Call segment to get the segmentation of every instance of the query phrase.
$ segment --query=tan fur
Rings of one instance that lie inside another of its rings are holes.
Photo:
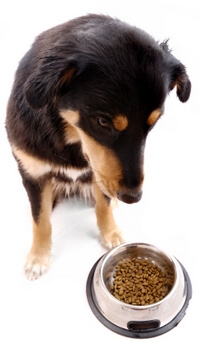
[[[123,243],[123,238],[121,232],[117,226],[115,222],[115,221],[112,210],[112,204],[108,202],[108,200],[103,194],[100,190],[97,183],[94,183],[94,194],[96,202],[95,208],[97,221],[97,224],[100,230],[101,234],[102,242],[105,247],[109,249]]]
[[[71,144],[75,143],[80,142],[80,138],[77,131],[74,126],[74,125],[78,123],[79,117],[79,116],[78,112],[70,110],[61,110],[60,112],[60,116],[64,119],[66,130],[65,128],[66,134],[66,143]]]
[[[124,131],[127,128],[128,124],[128,118],[125,116],[121,114],[120,114],[113,119],[113,124],[115,128],[116,129],[120,131]]]
[[[152,111],[147,120],[147,124],[150,126],[154,124],[159,118],[161,115],[161,109],[157,109],[153,111]]]
[[[61,117],[66,121],[69,126],[69,124],[72,125],[73,127],[78,123],[80,116],[79,118],[79,113],[77,111],[67,110],[61,110],[60,113]]]
[[[116,192],[120,187],[119,183],[122,178],[121,168],[120,163],[116,156],[114,155],[113,151],[103,146],[96,141],[79,128],[78,131],[81,138],[83,153],[88,156],[93,172],[95,176],[95,180],[98,184],[98,185],[102,192],[110,197],[116,197]]]
[[[77,131],[72,125],[68,124],[67,123],[66,132],[66,143],[68,144],[72,144],[80,142],[80,138]]]
[[[41,202],[42,202],[40,215],[37,223],[33,222],[33,241],[31,249],[28,255],[25,267],[25,272],[28,279],[32,280],[37,278],[43,274],[48,270],[50,263],[51,236],[51,231],[50,216],[52,208],[52,203],[53,199],[52,194],[52,186],[50,182],[47,182],[42,193]]]

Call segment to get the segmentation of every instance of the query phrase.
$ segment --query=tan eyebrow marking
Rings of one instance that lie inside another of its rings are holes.
[[[120,131],[124,131],[127,128],[128,124],[128,120],[126,116],[121,114],[117,115],[113,120],[113,125],[115,128],[116,129]]]
[[[153,111],[152,111],[148,118],[147,119],[147,124],[150,126],[154,124],[159,118],[160,117],[162,112],[161,113],[161,109],[157,109]]]

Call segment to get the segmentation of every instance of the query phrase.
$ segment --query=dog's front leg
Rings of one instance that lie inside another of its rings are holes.
[[[52,181],[48,180],[41,185],[34,181],[24,180],[24,185],[27,191],[31,205],[33,220],[33,237],[32,246],[28,255],[27,260],[25,266],[25,274],[29,280],[34,280],[40,277],[48,270],[50,263],[51,237],[51,231],[50,216],[52,208],[52,187],[51,182]]]
[[[103,194],[101,190],[99,188],[97,183],[94,183],[94,193],[96,204],[95,203],[95,208],[97,220],[97,224],[100,230],[103,245],[107,248],[110,249],[124,242],[120,229],[117,226],[113,215],[112,208],[111,199]]]

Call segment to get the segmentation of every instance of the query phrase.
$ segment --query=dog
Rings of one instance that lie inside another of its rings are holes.
[[[19,63],[7,108],[6,127],[9,142],[30,201],[33,223],[33,241],[25,266],[25,272],[28,279],[33,280],[39,278],[48,270],[50,263],[51,239],[51,230],[50,217],[53,206],[63,196],[79,195],[89,199],[94,197],[97,222],[104,246],[109,249],[123,243],[123,236],[114,219],[112,211],[112,199],[118,199],[128,204],[137,202],[141,199],[144,174],[143,165],[146,136],[163,114],[165,100],[169,92],[175,87],[180,102],[186,102],[190,96],[191,84],[184,65],[171,54],[167,41],[160,43],[142,30],[108,16],[91,14],[76,18],[46,31],[37,37],[32,46]]]

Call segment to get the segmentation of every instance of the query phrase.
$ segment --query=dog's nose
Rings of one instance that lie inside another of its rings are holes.
[[[127,191],[117,191],[117,197],[119,200],[129,204],[135,203],[141,200],[142,194],[142,190],[129,190]]]

